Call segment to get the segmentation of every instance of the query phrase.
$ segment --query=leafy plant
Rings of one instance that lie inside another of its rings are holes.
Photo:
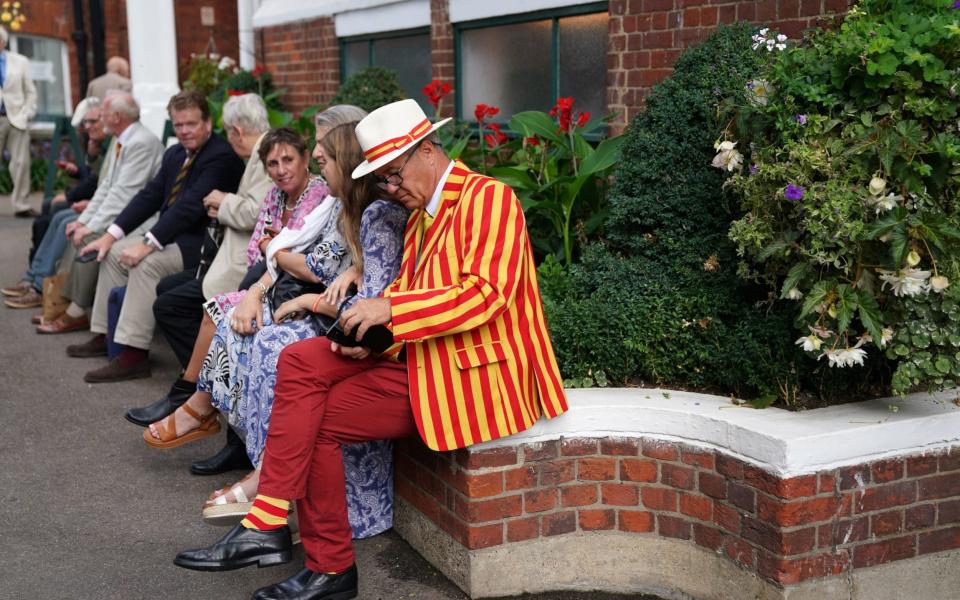
[[[956,280],[960,277],[960,166],[960,122],[960,12],[955,3],[942,0],[866,0],[851,9],[838,28],[811,33],[804,42],[768,53],[766,42],[772,35],[765,29],[754,36],[765,65],[757,69],[746,97],[728,97],[718,110],[729,118],[713,164],[733,173],[726,185],[737,194],[744,214],[728,231],[742,258],[740,275],[768,286],[777,297],[795,302],[796,323],[803,335],[795,342],[810,354],[836,368],[868,364],[871,355],[891,361],[892,390],[900,394],[919,386],[938,388],[954,385],[960,371]]]
[[[406,95],[399,83],[395,71],[381,67],[368,67],[349,76],[340,87],[330,104],[351,104],[362,108],[368,112],[397,100],[405,99]]]

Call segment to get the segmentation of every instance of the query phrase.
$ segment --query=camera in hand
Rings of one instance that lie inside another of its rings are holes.
[[[92,251],[85,254],[77,256],[75,259],[76,262],[81,263],[88,263],[95,260],[98,255],[98,251]]]
[[[361,346],[367,348],[376,353],[381,353],[387,350],[394,342],[392,332],[383,325],[376,325],[368,328],[361,341],[356,339],[356,326],[351,332],[345,332],[341,324],[341,317],[350,299],[356,295],[357,289],[355,285],[351,285],[347,292],[347,297],[340,305],[335,318],[320,314],[315,315],[320,325],[323,335],[344,347],[356,347]]]

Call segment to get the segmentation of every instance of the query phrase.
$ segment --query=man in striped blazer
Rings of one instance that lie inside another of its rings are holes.
[[[292,578],[259,591],[253,598],[353,598],[357,583],[345,497],[341,444],[419,435],[432,450],[452,450],[526,430],[541,416],[554,417],[568,409],[544,317],[531,246],[520,204],[509,186],[473,172],[444,155],[433,132],[450,119],[432,125],[414,100],[403,100],[371,112],[355,129],[366,159],[352,174],[355,179],[374,173],[382,190],[412,210],[406,229],[401,273],[382,298],[360,300],[341,316],[345,332],[357,327],[358,339],[373,325],[388,324],[396,342],[383,356],[373,356],[363,348],[342,348],[321,337],[288,346],[279,360],[276,397],[256,501],[246,519],[212,547],[181,553],[174,562],[189,569],[217,570],[289,561],[289,531],[285,520],[290,501],[297,500],[307,567]]]

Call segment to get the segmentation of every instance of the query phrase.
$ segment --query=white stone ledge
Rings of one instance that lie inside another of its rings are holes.
[[[516,435],[474,446],[474,450],[572,437],[639,437],[656,438],[718,449],[784,477],[788,477],[877,460],[888,456],[937,451],[960,443],[960,408],[954,402],[960,392],[956,390],[935,394],[919,393],[900,398],[878,399],[806,411],[794,412],[773,408],[760,410],[734,406],[729,398],[668,390],[640,388],[591,388],[567,390],[570,410],[554,420],[542,419],[531,428]]]

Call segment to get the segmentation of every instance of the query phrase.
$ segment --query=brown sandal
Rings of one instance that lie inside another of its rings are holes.
[[[161,449],[167,449],[172,448],[217,434],[220,430],[220,425],[216,408],[206,415],[202,416],[196,413],[189,405],[185,404],[181,407],[191,416],[201,422],[198,427],[180,436],[176,436],[175,415],[172,414],[155,424],[159,435],[159,439],[155,438],[148,427],[144,429],[143,436],[145,442],[150,446]]]

